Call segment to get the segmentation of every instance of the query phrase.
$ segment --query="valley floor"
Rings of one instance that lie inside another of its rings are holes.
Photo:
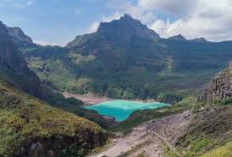
[[[141,154],[146,157],[163,157],[165,153],[165,148],[169,148],[171,150],[175,152],[174,142],[176,142],[177,138],[183,135],[187,129],[192,119],[192,115],[191,111],[185,111],[185,112],[178,114],[147,122],[133,129],[133,131],[127,135],[123,137],[119,137],[114,140],[115,144],[107,150],[96,155],[91,156],[93,157],[104,156],[110,157],[125,156],[132,157],[136,157]]]

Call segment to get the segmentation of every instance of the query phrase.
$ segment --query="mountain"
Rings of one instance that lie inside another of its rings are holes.
[[[159,39],[159,35],[152,30],[148,29],[145,25],[141,24],[141,22],[132,18],[130,15],[126,14],[118,20],[115,20],[109,23],[101,23],[97,31],[97,32],[105,35],[106,36],[115,40],[119,40],[127,42],[133,40],[133,38],[155,39]]]
[[[7,29],[6,28],[1,22],[0,24],[0,73],[1,78],[8,81],[10,83],[28,93],[37,97],[43,97],[42,89],[40,80],[34,72],[28,68],[26,61],[24,59],[23,55],[18,51],[18,47],[16,45],[12,40]]]
[[[232,59],[232,42],[194,42],[186,40],[181,36],[174,37],[170,39],[161,39],[158,34],[148,28],[140,22],[128,15],[124,15],[121,19],[105,23],[101,23],[97,31],[94,33],[78,36],[65,47],[53,47],[49,46],[32,49],[22,49],[30,67],[35,71],[44,83],[59,91],[63,91],[82,94],[89,93],[93,93],[97,95],[104,95],[109,97],[131,99],[135,98],[144,99],[155,99],[174,102],[179,99],[181,91],[190,91],[200,89]]]
[[[186,40],[183,36],[179,34],[179,35],[174,36],[169,38],[169,40],[173,40],[182,41],[186,41]]]
[[[130,15],[126,14],[118,20],[115,20],[109,23],[103,22],[105,23],[100,23],[100,25],[96,33],[91,34],[84,37],[83,36],[79,36],[73,41],[67,44],[67,47],[70,48],[74,47],[79,46],[78,40],[79,41],[85,39],[91,36],[101,36],[108,40],[114,41],[117,42],[132,42],[139,39],[150,40],[157,40],[159,39],[159,35],[153,31],[154,30],[149,29],[139,21],[132,18]]]
[[[4,25],[8,32],[10,37],[11,37],[14,43],[20,47],[27,48],[32,48],[37,47],[36,44],[34,44],[32,39],[22,31],[22,29],[18,27],[9,27],[5,25]]]
[[[205,38],[201,37],[202,38],[198,38],[190,40],[190,41],[195,42],[204,43],[208,42]]]
[[[9,33],[10,37],[11,35],[15,41],[16,40],[29,43],[33,43],[33,41],[29,36],[25,35],[23,31],[18,27],[7,27],[7,29]]]

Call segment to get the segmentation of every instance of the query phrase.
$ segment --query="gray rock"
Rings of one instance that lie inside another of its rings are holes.
[[[232,96],[232,62],[230,62],[228,67],[224,70],[218,73],[210,82],[204,92],[203,95],[198,97],[198,101],[204,101],[221,100],[225,100]]]

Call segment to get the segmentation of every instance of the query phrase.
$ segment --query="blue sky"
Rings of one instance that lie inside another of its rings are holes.
[[[127,13],[140,20],[150,28],[154,30],[163,37],[167,37],[178,34],[182,34],[187,38],[194,38],[203,36],[210,40],[218,41],[223,40],[232,40],[232,34],[231,28],[232,22],[232,10],[231,12],[232,2],[228,0],[164,0],[0,0],[0,20],[10,26],[18,26],[22,28],[25,33],[32,37],[34,41],[41,43],[47,43],[59,45],[63,45],[74,38],[77,35],[94,32],[101,21],[108,22],[114,19],[118,19],[122,14]]]
[[[68,41],[72,40],[76,35],[88,32],[89,27],[94,21],[98,21],[103,17],[113,13],[113,10],[108,7],[104,0],[35,0],[31,1],[23,0],[0,0],[0,20],[6,24],[10,26],[18,26],[22,28],[27,35],[31,36],[35,40],[39,41],[43,41],[52,43],[63,44]]]

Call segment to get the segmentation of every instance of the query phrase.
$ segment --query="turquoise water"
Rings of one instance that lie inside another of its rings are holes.
[[[140,110],[150,109],[154,109],[166,106],[170,106],[168,104],[156,102],[151,102],[153,103],[147,102],[130,101],[122,100],[116,100],[112,101],[109,101],[100,103],[95,105],[89,106],[84,106],[84,108],[94,110],[98,112],[98,114],[107,116],[111,116],[115,117],[116,121],[118,121],[118,122],[126,120],[130,115],[132,113],[135,111]]]

